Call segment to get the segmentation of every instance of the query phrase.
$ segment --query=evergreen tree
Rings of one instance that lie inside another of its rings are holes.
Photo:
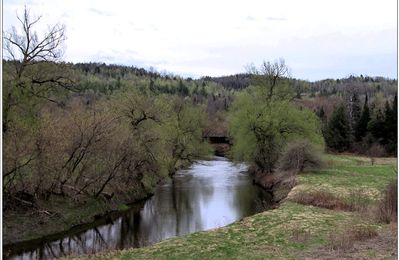
[[[321,128],[322,134],[325,140],[327,139],[326,133],[327,131],[327,117],[325,113],[324,108],[321,106],[317,112],[316,110],[316,115],[320,118],[321,122]]]
[[[179,82],[178,89],[178,91],[179,95],[183,96],[187,96],[189,93],[189,91],[187,87],[183,82],[181,79]]]
[[[332,149],[337,151],[342,152],[346,150],[350,147],[351,139],[350,125],[345,106],[342,104],[335,109],[328,123],[326,133],[326,142],[328,147]]]
[[[396,95],[395,97],[391,107],[388,101],[386,102],[385,106],[385,110],[384,115],[385,113],[384,133],[383,140],[383,144],[386,145],[387,151],[390,153],[394,153],[397,149],[397,97]]]
[[[317,116],[321,119],[322,122],[326,122],[326,117],[325,112],[322,106],[321,106],[317,112],[316,111]]]
[[[368,131],[371,132],[371,133],[375,140],[382,144],[384,143],[384,140],[386,132],[385,121],[385,117],[384,113],[380,108],[376,108],[376,109],[373,116],[368,124]]]
[[[365,137],[368,130],[368,124],[371,119],[370,114],[368,103],[368,95],[366,95],[365,100],[365,101],[361,115],[357,123],[355,130],[355,137],[356,141],[361,141],[363,137]]]
[[[356,133],[356,128],[358,123],[360,119],[361,111],[360,106],[360,102],[356,93],[353,93],[352,97],[351,95],[350,104],[349,115],[351,131],[353,136],[355,137]]]
[[[149,88],[151,92],[155,93],[156,92],[156,88],[154,82],[154,80],[152,79],[150,79]]]

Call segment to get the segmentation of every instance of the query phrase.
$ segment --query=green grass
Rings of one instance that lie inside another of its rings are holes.
[[[327,191],[346,199],[353,193],[360,193],[365,197],[372,201],[380,200],[382,191],[389,182],[397,177],[397,172],[396,160],[385,160],[385,163],[372,165],[367,158],[351,156],[326,155],[325,159],[328,165],[324,170],[308,172],[298,175],[299,186],[294,190],[299,191],[309,191],[322,190]]]
[[[206,259],[217,258],[262,259],[266,257],[271,258],[280,257],[289,258],[305,248],[316,247],[327,244],[326,237],[327,233],[332,227],[338,223],[344,223],[350,221],[352,217],[351,214],[343,212],[335,212],[333,213],[328,210],[309,206],[303,206],[290,202],[286,202],[278,209],[266,212],[249,217],[223,228],[191,234],[184,237],[176,238],[163,241],[151,247],[120,251],[117,251],[101,255],[108,258],[135,259],[147,259],[151,258],[172,259]],[[309,239],[299,242],[293,239],[293,234],[297,233],[299,229],[310,235]]]
[[[304,173],[298,176],[298,184],[285,201],[276,209],[251,216],[222,228],[200,232],[181,237],[166,240],[149,247],[108,252],[92,256],[96,257],[123,259],[214,259],[218,258],[253,259],[295,259],[299,256],[325,248],[330,242],[330,235],[334,232],[348,232],[345,227],[364,226],[378,231],[388,227],[361,218],[356,212],[335,211],[306,205],[301,205],[290,201],[290,197],[296,193],[319,189],[331,192],[344,199],[349,196],[353,190],[358,189],[369,202],[373,203],[380,198],[380,193],[388,182],[396,177],[395,160],[387,160],[371,167],[368,158],[339,155],[326,155],[327,166],[323,170]],[[368,256],[378,255],[373,248],[367,252]]]

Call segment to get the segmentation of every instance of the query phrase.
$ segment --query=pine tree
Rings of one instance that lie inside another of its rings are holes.
[[[357,123],[355,130],[355,137],[356,141],[361,141],[363,137],[365,137],[368,130],[368,124],[371,119],[370,117],[370,113],[368,103],[368,97],[366,94],[365,101],[361,115]]]
[[[347,114],[345,107],[342,103],[334,110],[332,115],[329,121],[327,126],[326,137],[326,142],[328,147],[334,150],[341,152],[347,150],[350,146],[351,140],[351,136],[349,120]]]

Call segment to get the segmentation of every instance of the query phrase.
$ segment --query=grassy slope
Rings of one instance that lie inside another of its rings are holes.
[[[371,228],[380,234],[395,231],[388,225],[376,224],[361,216],[356,212],[335,211],[311,206],[301,205],[290,201],[291,197],[297,193],[320,189],[334,193],[343,200],[348,200],[354,191],[364,195],[368,203],[372,204],[378,200],[383,189],[388,182],[396,177],[396,159],[378,160],[373,167],[367,158],[340,155],[326,155],[327,166],[324,170],[305,173],[297,177],[299,183],[279,208],[252,216],[243,219],[223,228],[191,234],[186,236],[163,241],[151,247],[110,252],[94,256],[98,257],[128,259],[152,259],[156,258],[179,259],[212,259],[216,258],[261,259],[294,259],[308,257],[314,258],[326,254],[331,255],[332,234],[349,232],[345,228],[358,226]],[[389,248],[373,248],[380,243],[375,241],[372,246],[359,247],[348,255],[340,255],[339,259],[347,256],[354,257],[377,258],[390,257],[395,247],[385,242]]]

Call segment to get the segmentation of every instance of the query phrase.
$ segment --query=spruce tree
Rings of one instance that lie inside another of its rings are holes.
[[[368,129],[367,129],[369,121],[371,120],[370,115],[370,113],[368,103],[368,96],[366,95],[364,104],[362,112],[360,117],[356,126],[355,133],[355,137],[356,141],[361,141],[364,136],[365,138]]]
[[[326,117],[325,112],[323,106],[321,106],[318,110],[317,112],[316,110],[316,115],[320,118],[322,122],[325,122],[326,121]]]
[[[388,101],[386,102],[384,116],[385,114],[384,123],[384,132],[382,138],[383,138],[383,142],[381,142],[385,145],[388,152],[393,154],[395,151],[397,147],[397,97],[396,95],[393,102],[391,106]]]
[[[342,152],[346,150],[350,147],[351,139],[350,125],[345,106],[342,104],[336,107],[328,123],[326,133],[326,142],[328,147],[332,149],[337,151]]]
[[[321,122],[321,126],[322,134],[325,140],[326,139],[327,139],[326,133],[327,123],[327,117],[323,108],[323,106],[321,106],[317,112],[316,110],[316,115],[320,118]]]
[[[371,133],[375,140],[382,144],[384,144],[384,140],[386,132],[385,121],[385,115],[381,108],[376,108],[373,114],[374,114],[369,123],[368,124],[368,131],[371,132]]]
[[[355,138],[357,125],[360,119],[361,111],[360,106],[360,102],[356,93],[353,93],[353,94],[350,100],[350,111],[349,115],[351,131],[353,136],[354,136]]]

